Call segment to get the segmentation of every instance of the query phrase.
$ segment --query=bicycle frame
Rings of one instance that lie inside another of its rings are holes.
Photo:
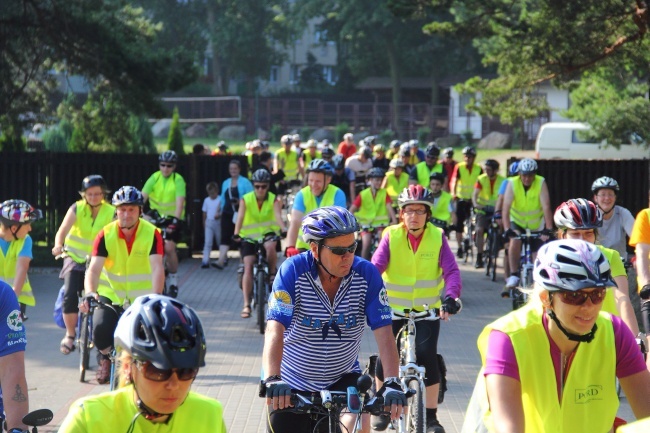
[[[532,285],[532,271],[534,267],[532,257],[531,244],[532,240],[540,238],[543,234],[543,232],[534,232],[526,228],[526,232],[511,239],[518,239],[522,241],[521,255],[519,268],[520,272],[520,287],[523,289],[530,289]],[[524,305],[527,301],[528,294],[524,291],[515,288],[511,294],[513,305],[513,311]]]
[[[271,241],[279,241],[281,237],[270,233],[260,239],[242,238],[242,242],[248,242],[256,245],[256,260],[253,267],[253,286],[252,303],[255,310],[257,310],[257,323],[260,333],[264,333],[266,322],[266,307],[268,300],[268,295],[270,294],[269,279],[269,267],[268,262],[265,256],[265,243]]]

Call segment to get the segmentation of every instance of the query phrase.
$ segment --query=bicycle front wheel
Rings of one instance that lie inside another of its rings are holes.
[[[261,334],[264,334],[266,323],[266,310],[267,294],[266,281],[267,277],[266,273],[262,271],[258,271],[256,277],[255,286],[256,302],[257,318],[257,322],[259,326],[259,330]]]
[[[80,354],[79,374],[80,382],[85,382],[85,374],[89,366],[89,358],[91,349],[90,344],[90,315],[82,312],[81,324],[80,324],[78,345]]]
[[[425,385],[420,386],[420,382],[416,379],[411,379],[407,385],[409,389],[416,391],[416,394],[409,398],[408,403],[408,410],[406,426],[408,433],[426,433],[425,418],[425,405],[423,391]]]

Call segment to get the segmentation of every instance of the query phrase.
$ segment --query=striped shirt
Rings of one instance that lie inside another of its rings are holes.
[[[322,286],[317,273],[317,266],[311,252],[307,251],[285,261],[278,271],[269,300],[268,320],[278,321],[285,326],[283,355],[281,366],[281,377],[296,391],[319,391],[328,387],[340,379],[344,374],[361,371],[358,360],[361,339],[366,322],[372,330],[391,324],[390,308],[384,284],[377,269],[368,261],[355,256],[350,273],[343,279],[332,304]]]

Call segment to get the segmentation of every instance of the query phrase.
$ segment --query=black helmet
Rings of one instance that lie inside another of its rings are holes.
[[[430,142],[427,146],[425,150],[425,155],[431,157],[438,158],[440,154],[440,149],[435,142]]]
[[[112,198],[112,203],[114,206],[127,205],[136,205],[142,207],[144,204],[142,193],[136,188],[132,186],[123,186],[115,192]]]
[[[82,193],[86,191],[89,187],[97,186],[101,187],[101,188],[104,193],[108,192],[107,189],[107,185],[105,181],[101,175],[89,175],[83,179],[80,192]]]
[[[432,172],[429,177],[430,180],[439,180],[443,185],[446,177],[446,176],[444,172]]]
[[[323,173],[327,175],[333,175],[333,170],[330,164],[326,161],[320,158],[316,158],[310,162],[307,169],[307,173],[314,172],[319,173]]]
[[[332,159],[332,164],[335,170],[336,169],[343,169],[345,165],[345,159],[343,155],[341,154],[336,154]]]
[[[221,150],[225,151],[228,150],[229,147],[228,146],[225,142],[226,141],[221,141],[217,143],[217,147]]]
[[[610,177],[604,176],[595,180],[592,185],[592,191],[595,195],[600,189],[610,189],[618,193],[619,191],[619,185],[617,181]]]
[[[484,166],[492,169],[496,171],[497,170],[498,170],[500,165],[499,162],[493,159],[489,159],[484,162]]]
[[[473,147],[469,146],[465,146],[462,151],[463,155],[472,156],[476,156],[476,151]]]
[[[367,146],[371,146],[375,144],[376,144],[376,137],[371,135],[366,137],[365,137],[364,141]]]
[[[162,295],[144,295],[135,299],[133,303],[120,318],[114,333],[114,345],[119,350],[124,350],[137,360],[151,362],[156,368],[166,370],[176,368],[196,368],[205,366],[206,343],[203,329],[199,317],[193,309],[178,300]]]
[[[369,169],[366,174],[366,178],[370,179],[371,178],[384,178],[385,176],[385,171],[382,169],[378,167],[374,167],[370,169]]]
[[[329,158],[334,156],[335,154],[335,153],[334,149],[330,146],[327,146],[322,149],[321,154],[323,157],[327,157]]]
[[[372,156],[373,152],[371,147],[366,146],[362,146],[359,152],[360,155],[364,155],[367,158],[372,158]]]
[[[168,150],[159,155],[159,160],[160,162],[164,162],[176,164],[178,159],[176,152],[172,150]]]
[[[262,183],[270,183],[271,181],[271,176],[268,170],[262,169],[257,169],[253,174],[251,178],[252,183],[253,182]]]

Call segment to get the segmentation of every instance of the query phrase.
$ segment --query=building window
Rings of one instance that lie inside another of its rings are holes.
[[[459,116],[464,117],[470,117],[474,114],[466,110],[466,105],[470,104],[470,99],[474,97],[474,94],[469,94],[465,93],[459,95]]]
[[[277,66],[271,66],[270,72],[269,83],[277,83],[278,79],[279,67]]]
[[[323,44],[329,41],[328,40],[327,30],[318,30],[314,32],[314,44]]]
[[[294,64],[295,65],[291,65],[290,70],[290,76],[289,80],[290,84],[296,84],[299,82],[300,78],[300,71],[299,66]]]
[[[327,83],[331,85],[335,85],[337,81],[338,77],[337,77],[335,69],[331,66],[323,66],[322,72],[323,74],[323,78]]]

